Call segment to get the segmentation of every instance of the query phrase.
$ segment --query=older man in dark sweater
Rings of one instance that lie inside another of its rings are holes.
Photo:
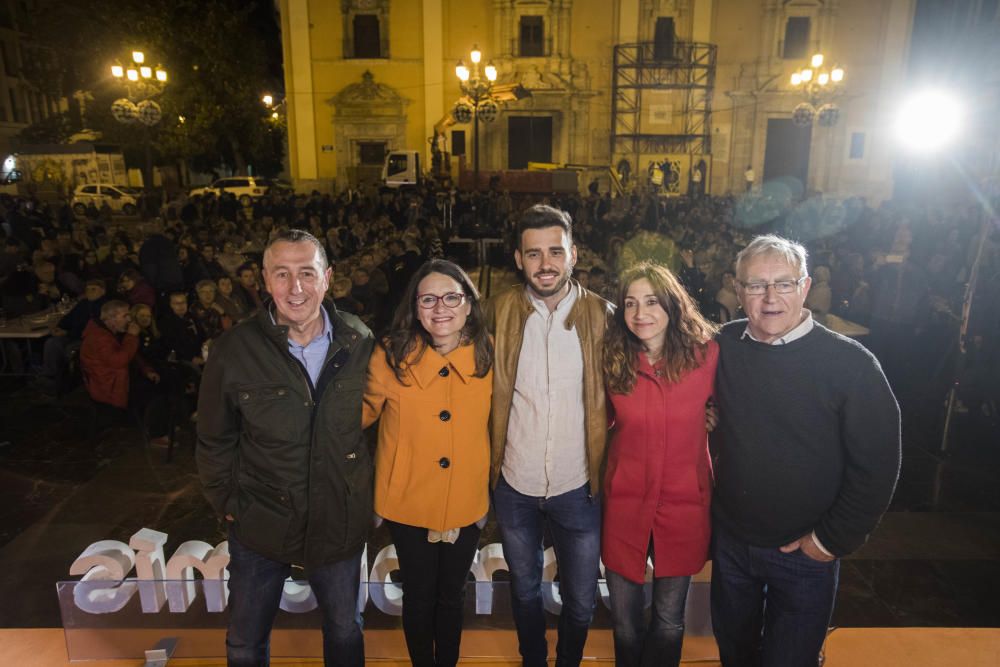
[[[722,423],[711,436],[716,478],[713,514],[712,620],[723,666],[816,666],[833,608],[839,573],[839,559],[860,547],[877,524],[891,499],[900,466],[899,407],[876,359],[863,346],[814,322],[803,305],[810,286],[804,247],[778,236],[757,237],[737,258],[737,294],[748,319],[731,322],[719,333],[720,357],[716,388]]]

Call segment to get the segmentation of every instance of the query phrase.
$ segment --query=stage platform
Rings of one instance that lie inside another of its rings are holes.
[[[1000,629],[990,628],[840,628],[832,631],[827,643],[825,667],[1000,667]],[[0,665],[12,667],[60,667],[72,665],[91,667],[140,667],[143,660],[102,660],[70,663],[67,658],[63,629],[0,629]],[[716,654],[712,639],[695,637],[685,641],[684,664],[711,666],[719,664],[717,659],[703,657]],[[463,653],[474,645],[505,644],[515,641],[512,631],[479,632],[467,633],[463,642]],[[319,645],[319,633],[315,631],[301,632],[276,632],[273,641],[275,654],[300,642]],[[387,648],[403,647],[402,633],[398,631],[370,632],[367,640]],[[185,635],[181,640],[200,644],[206,641],[222,650],[224,633],[220,629]],[[225,665],[225,659],[186,658],[171,660],[168,665],[182,667],[220,667]],[[461,664],[485,666],[513,666],[519,664],[517,659],[473,658],[462,659]],[[589,644],[603,653],[610,645],[610,630],[593,631]],[[319,659],[275,659],[271,663],[285,667],[322,665]],[[391,667],[407,665],[407,660],[369,659],[370,664]],[[610,659],[591,659],[584,662],[614,664]]]

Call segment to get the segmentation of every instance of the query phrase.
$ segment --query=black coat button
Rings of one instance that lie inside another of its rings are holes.
[[[442,457],[439,461],[439,463],[440,467],[445,469],[449,467],[450,465],[450,460],[446,457]]]
[[[439,371],[439,376],[444,377],[448,377],[450,373],[449,368],[446,366]]]
[[[445,422],[449,421],[451,417],[451,413],[447,410],[442,410],[439,414],[439,416],[440,420]]]

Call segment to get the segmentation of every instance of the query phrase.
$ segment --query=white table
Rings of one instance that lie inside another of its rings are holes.
[[[21,340],[26,340],[30,357],[32,341],[48,337],[51,333],[51,329],[56,326],[65,313],[54,309],[48,312],[33,314],[7,320],[5,325],[0,326],[0,341],[4,339]],[[0,342],[0,376],[16,376],[27,375],[27,372],[21,373],[9,372],[6,344]]]

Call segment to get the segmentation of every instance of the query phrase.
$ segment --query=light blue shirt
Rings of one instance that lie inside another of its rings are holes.
[[[321,308],[324,325],[322,333],[305,345],[301,345],[288,338],[288,344],[290,353],[305,366],[314,388],[317,384],[332,340],[332,325],[325,308]]]

